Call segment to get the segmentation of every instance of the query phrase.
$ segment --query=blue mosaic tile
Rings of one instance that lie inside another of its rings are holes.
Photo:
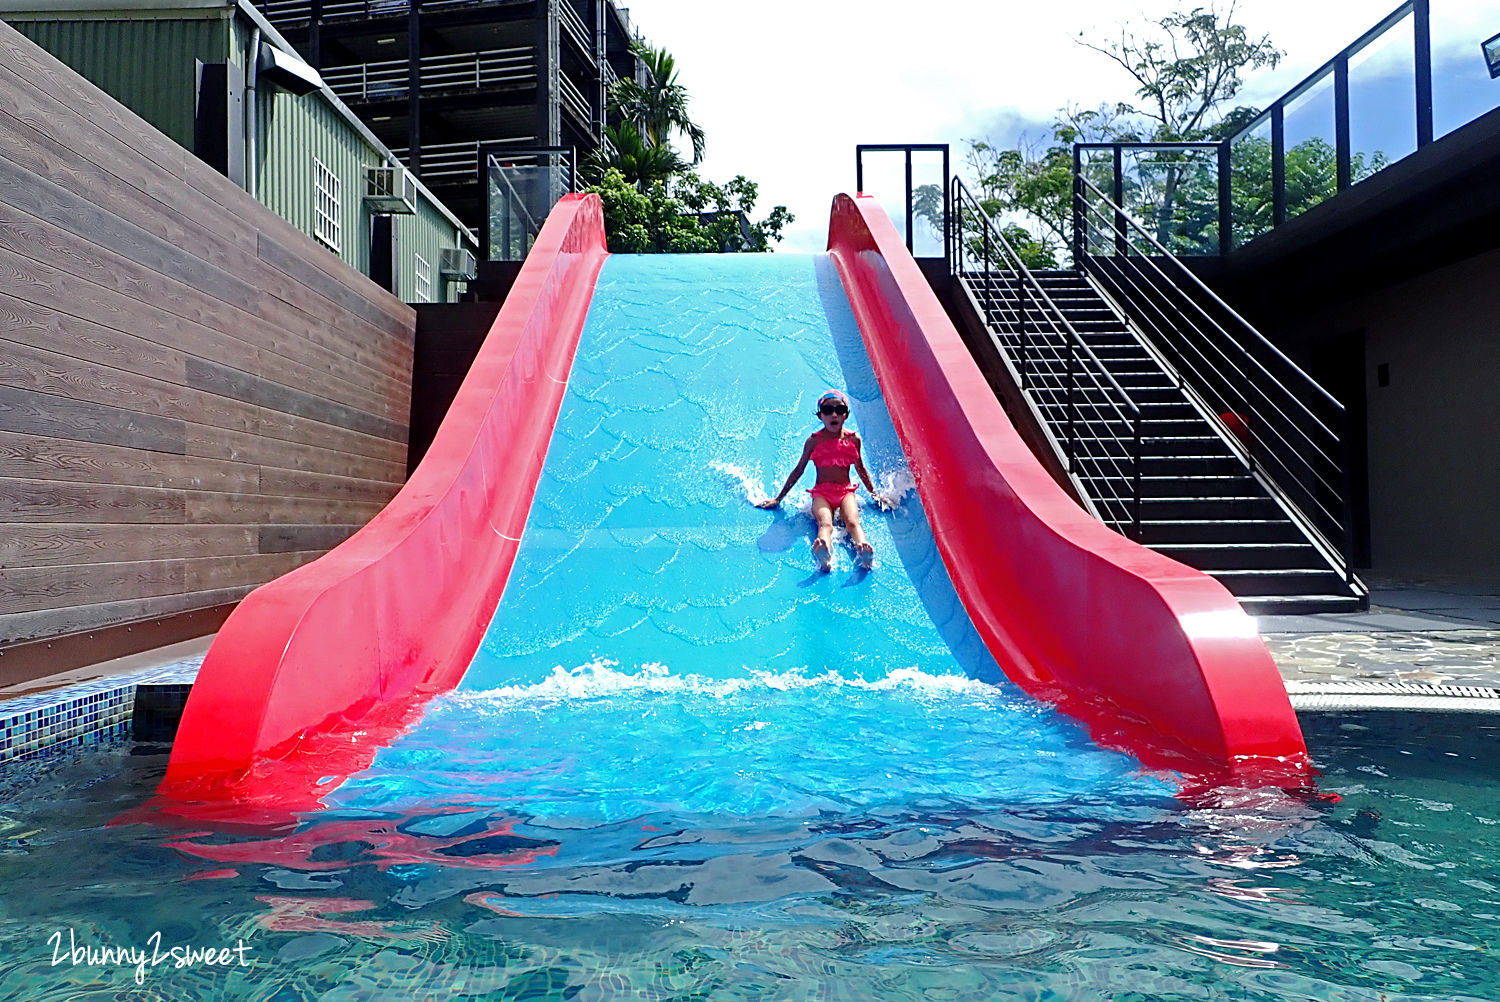
[[[130,734],[138,687],[142,685],[181,687],[184,694],[195,678],[203,657],[199,656],[135,673],[95,680],[43,693],[0,701],[0,763],[43,754],[56,749],[120,738]]]

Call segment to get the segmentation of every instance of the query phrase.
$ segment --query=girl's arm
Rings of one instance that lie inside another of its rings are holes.
[[[883,508],[893,508],[893,502],[876,491],[862,457],[862,441],[856,436],[855,440],[858,451],[854,466],[861,479],[874,500]]]
[[[768,509],[778,507],[782,500],[804,473],[815,445],[813,436],[811,434],[806,441],[800,460],[775,498],[758,503],[757,507]]]

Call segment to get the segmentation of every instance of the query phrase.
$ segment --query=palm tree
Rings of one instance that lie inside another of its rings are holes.
[[[693,165],[702,161],[705,141],[703,130],[689,118],[687,109],[688,95],[685,87],[676,81],[677,71],[674,57],[663,49],[657,49],[638,40],[631,43],[632,52],[644,62],[647,72],[647,82],[643,85],[632,79],[621,80],[611,89],[611,99],[624,121],[634,125],[652,146],[665,147],[672,133],[680,132],[690,140],[693,150]]]
[[[632,122],[626,121],[619,126],[605,128],[604,143],[586,158],[581,171],[586,181],[597,185],[607,169],[613,167],[640,190],[645,191],[653,182],[664,182],[670,177],[687,169],[688,165],[669,146],[649,144]]]

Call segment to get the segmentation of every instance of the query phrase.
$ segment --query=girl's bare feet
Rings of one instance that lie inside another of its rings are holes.
[[[863,541],[855,545],[855,549],[860,565],[866,568],[870,566],[873,560],[874,552],[873,546],[867,541]]]
[[[812,543],[812,550],[815,558],[821,570],[826,572],[832,569],[832,550],[827,540],[819,537]]]

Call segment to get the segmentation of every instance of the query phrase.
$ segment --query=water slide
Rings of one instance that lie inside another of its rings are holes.
[[[868,197],[835,200],[827,256],[606,257],[599,205],[594,197],[568,196],[553,211],[426,458],[388,509],[331,554],[252,593],[222,628],[189,698],[161,794],[175,804],[234,801],[279,810],[312,807],[358,790],[383,748],[411,746],[427,703],[442,692],[596,680],[618,669],[647,685],[674,670],[731,685],[751,671],[780,679],[828,672],[865,685],[903,671],[1013,685],[1083,727],[1096,744],[1197,783],[1306,784],[1306,750],[1276,669],[1250,619],[1213,579],[1123,539],[1089,517],[1054,484],[1013,430],[887,217]],[[900,504],[863,509],[878,559],[867,572],[843,549],[832,574],[814,571],[804,502],[770,514],[749,504],[786,476],[812,423],[811,402],[826,385],[847,386],[871,470]]]

